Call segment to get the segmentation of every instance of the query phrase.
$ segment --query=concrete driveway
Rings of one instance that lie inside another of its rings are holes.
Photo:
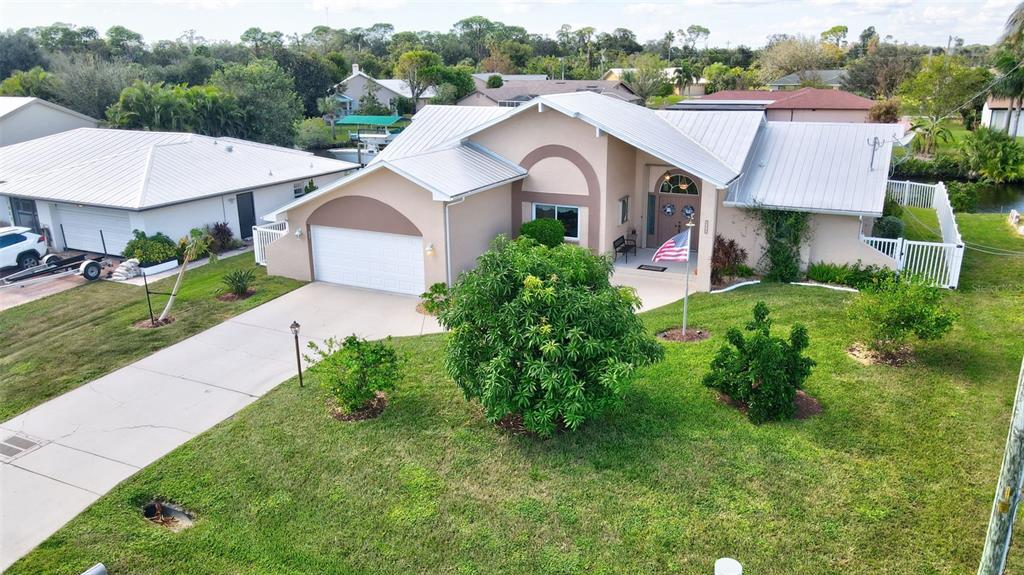
[[[300,344],[329,337],[353,334],[370,339],[441,332],[436,320],[414,311],[419,298],[318,283],[312,283],[67,393],[0,424],[0,556],[0,571],[8,567],[121,481],[231,415],[296,373],[294,342],[288,326],[295,320],[301,324]]]

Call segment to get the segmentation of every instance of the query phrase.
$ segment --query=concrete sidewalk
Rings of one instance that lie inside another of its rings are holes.
[[[302,325],[300,343],[355,333],[369,339],[440,332],[437,321],[414,311],[419,299],[314,282],[36,407],[0,425],[0,571],[7,568],[121,481],[233,414],[296,373],[294,343],[288,327],[294,319]]]

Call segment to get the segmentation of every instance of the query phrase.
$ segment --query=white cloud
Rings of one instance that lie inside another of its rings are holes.
[[[239,0],[156,0],[156,4],[165,4],[183,7],[190,10],[218,10],[235,7],[239,4]]]
[[[326,10],[337,13],[343,13],[355,11],[366,12],[381,12],[395,9],[406,5],[405,0],[313,0],[307,5],[311,9],[318,12]]]
[[[626,4],[623,8],[623,12],[629,15],[664,16],[677,14],[680,10],[680,6],[676,4],[666,4],[646,2]]]

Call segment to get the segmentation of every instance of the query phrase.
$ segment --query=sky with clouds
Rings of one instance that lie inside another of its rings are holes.
[[[710,46],[763,45],[767,36],[774,33],[815,34],[840,23],[849,27],[851,40],[869,25],[899,41],[944,45],[950,35],[961,37],[969,44],[995,42],[1016,0],[657,0],[624,1],[594,0],[494,0],[487,1],[367,0],[0,0],[0,28],[13,29],[50,24],[57,21],[92,26],[102,32],[116,23],[142,33],[147,41],[176,38],[188,28],[209,39],[235,39],[250,26],[292,34],[324,24],[337,28],[365,27],[377,22],[389,22],[399,30],[448,30],[453,22],[475,14],[525,28],[531,32],[552,35],[563,24],[595,27],[599,32],[621,27],[631,28],[642,41],[661,37],[665,32],[698,23],[711,29]]]

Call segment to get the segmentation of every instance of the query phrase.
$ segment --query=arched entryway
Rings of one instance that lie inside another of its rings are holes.
[[[358,196],[344,196],[330,201],[317,208],[307,219],[307,226],[314,280],[372,289],[417,295],[425,291],[424,247],[421,232],[406,216],[391,206],[373,198]]]
[[[673,236],[685,229],[686,223],[691,219],[688,214],[692,214],[692,219],[695,224],[700,221],[700,188],[699,179],[681,170],[671,169],[664,172],[654,183],[648,195],[648,216],[655,224],[648,227],[647,246],[656,248]],[[691,249],[697,249],[700,235],[694,232],[691,238]]]

